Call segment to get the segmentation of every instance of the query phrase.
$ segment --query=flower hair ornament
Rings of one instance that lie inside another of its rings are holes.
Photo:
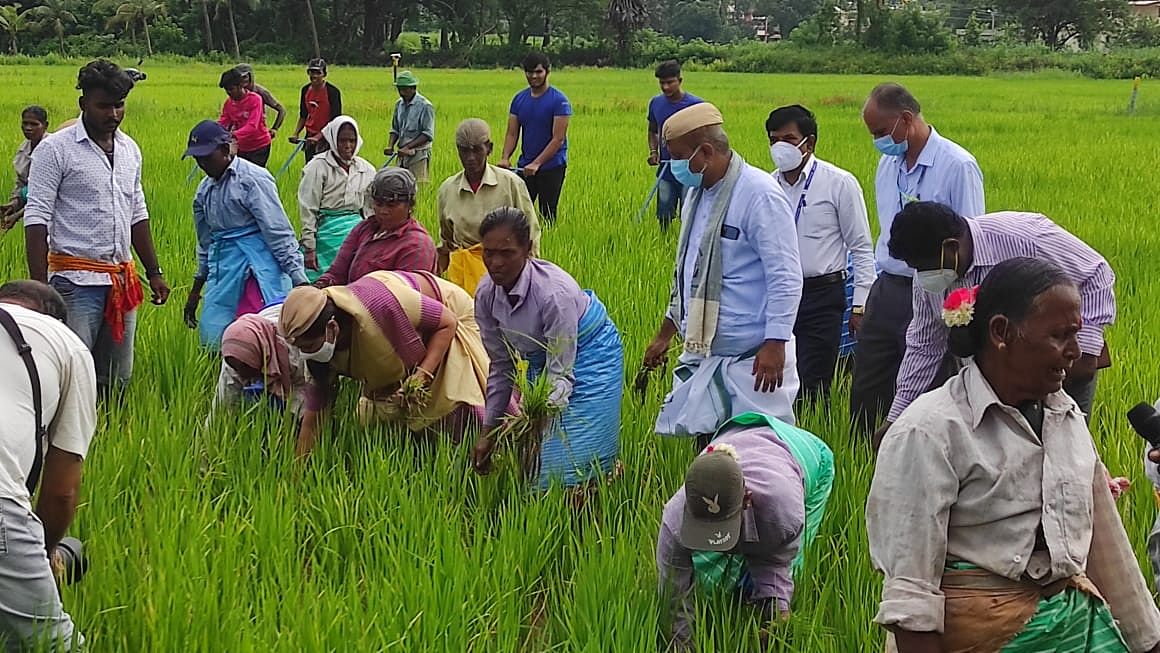
[[[731,445],[722,443],[723,444],[711,444],[703,450],[702,454],[707,454],[715,452],[721,452],[731,457],[736,461],[740,460],[739,455],[735,448]]]
[[[942,311],[942,319],[949,328],[968,326],[972,322],[979,286],[971,286],[958,289],[950,293],[944,301]]]

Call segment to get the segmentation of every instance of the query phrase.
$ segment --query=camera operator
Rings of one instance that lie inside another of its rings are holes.
[[[0,431],[0,641],[9,652],[35,646],[36,650],[76,650],[85,641],[63,608],[53,570],[59,563],[55,551],[75,514],[83,464],[95,427],[96,382],[93,359],[87,347],[64,323],[66,309],[62,297],[48,285],[33,281],[13,281],[0,286],[0,320],[4,321],[0,336]],[[38,474],[40,491],[35,513],[31,503]],[[23,355],[17,342],[26,341],[32,355]],[[37,460],[43,449],[43,463]]]

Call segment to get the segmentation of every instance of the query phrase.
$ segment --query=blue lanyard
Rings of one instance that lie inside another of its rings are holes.
[[[817,160],[815,159],[807,176],[794,216],[795,225],[798,224],[802,210],[806,205],[806,197],[810,187],[817,168]]]
[[[898,183],[898,178],[896,175],[896,188],[899,194],[899,208],[900,210],[910,203],[916,201],[921,201],[921,196],[920,187],[924,177],[927,168],[922,165],[915,188],[916,194],[912,195],[903,190],[902,184]],[[899,164],[899,175],[905,177],[903,167],[905,164],[904,158]]]

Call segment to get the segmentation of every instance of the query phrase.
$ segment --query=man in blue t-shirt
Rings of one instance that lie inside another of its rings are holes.
[[[702,102],[702,98],[683,92],[682,87],[681,66],[675,59],[659,63],[655,73],[662,93],[656,96],[650,101],[648,111],[648,140],[650,150],[648,160],[650,166],[660,166],[657,173],[661,177],[657,189],[657,217],[662,229],[667,229],[677,214],[678,206],[685,189],[676,179],[668,168],[669,153],[660,138],[661,130],[665,121],[675,113],[685,108]]]
[[[550,61],[544,53],[533,52],[524,57],[523,66],[529,88],[518,93],[511,102],[503,152],[499,167],[512,169],[510,160],[522,135],[522,149],[517,170],[527,186],[531,199],[536,202],[542,220],[549,225],[555,221],[567,163],[567,130],[572,110],[568,97],[548,83]]]

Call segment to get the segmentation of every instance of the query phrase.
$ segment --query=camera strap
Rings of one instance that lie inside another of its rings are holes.
[[[34,461],[26,481],[26,486],[31,497],[34,494],[39,481],[43,462],[43,449],[47,431],[43,423],[41,386],[38,372],[31,348],[25,340],[22,332],[12,316],[6,311],[0,308],[0,323],[13,341],[25,365],[31,386],[36,426]]]

